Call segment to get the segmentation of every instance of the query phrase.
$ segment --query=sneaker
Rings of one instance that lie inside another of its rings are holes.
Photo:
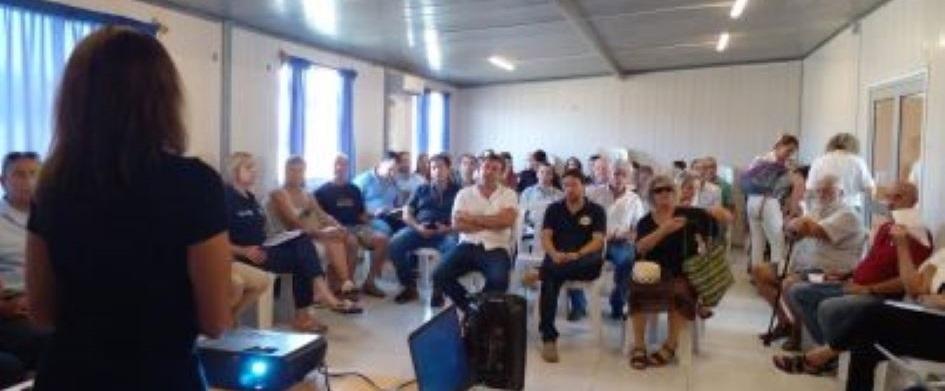
[[[419,294],[415,287],[407,287],[394,298],[395,303],[403,304],[418,300]]]
[[[547,341],[543,343],[541,352],[541,356],[544,361],[550,363],[555,363],[559,362],[559,358],[555,341]]]
[[[567,317],[567,321],[575,322],[587,317],[587,313],[586,310],[582,309],[573,309],[568,313]]]

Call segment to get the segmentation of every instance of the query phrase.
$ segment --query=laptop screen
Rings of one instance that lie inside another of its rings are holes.
[[[470,387],[472,378],[465,346],[461,337],[461,330],[458,314],[455,307],[450,307],[439,314],[412,333],[409,338],[409,347],[416,375],[419,391],[456,391],[465,390]]]

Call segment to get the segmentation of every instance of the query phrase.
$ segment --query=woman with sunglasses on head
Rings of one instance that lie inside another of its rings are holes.
[[[713,237],[719,229],[719,224],[726,224],[733,216],[723,207],[713,207],[706,210],[679,205],[677,190],[672,179],[664,175],[653,177],[648,195],[651,211],[637,223],[637,250],[640,255],[639,260],[649,260],[659,265],[662,283],[636,284],[631,288],[630,309],[634,342],[630,363],[634,369],[644,369],[649,366],[659,367],[667,364],[674,358],[680,332],[685,322],[693,320],[697,307],[695,294],[682,270],[683,261],[699,253],[699,239]],[[647,312],[669,311],[669,335],[660,350],[648,356],[645,343]],[[666,297],[665,291],[658,289],[662,286],[671,285],[671,297]]]
[[[105,26],[79,43],[68,61],[57,96],[53,146],[41,174],[28,225],[26,273],[27,294],[32,318],[38,325],[53,330],[50,345],[35,378],[36,390],[204,390],[206,386],[194,346],[198,333],[218,338],[230,324],[230,261],[222,181],[213,169],[196,159],[182,157],[186,147],[186,132],[182,115],[182,88],[176,68],[166,50],[153,36],[125,28]]]

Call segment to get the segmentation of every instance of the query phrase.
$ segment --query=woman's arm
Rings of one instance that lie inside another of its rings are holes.
[[[212,338],[218,338],[233,322],[229,304],[231,261],[228,235],[224,231],[204,241],[189,246],[187,251],[188,265],[188,272],[193,288],[193,295],[197,316],[198,325],[201,333]]]
[[[44,239],[36,234],[28,233],[27,241],[25,273],[27,297],[33,322],[41,328],[53,328],[55,324],[56,312],[56,303],[55,280],[49,257],[48,248]]]
[[[637,245],[638,253],[646,253],[653,249],[669,235],[685,226],[686,222],[686,219],[682,217],[674,217],[673,219],[659,226],[654,230],[637,241]]]
[[[285,191],[280,190],[276,190],[269,194],[275,208],[276,216],[288,230],[304,229],[302,222],[295,213],[291,205],[291,201]]]

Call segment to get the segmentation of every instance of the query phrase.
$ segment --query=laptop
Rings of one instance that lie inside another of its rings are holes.
[[[417,380],[419,391],[464,391],[470,389],[474,382],[474,378],[468,360],[468,356],[461,333],[461,326],[457,310],[454,305],[440,313],[411,333],[408,339],[409,348]]]

